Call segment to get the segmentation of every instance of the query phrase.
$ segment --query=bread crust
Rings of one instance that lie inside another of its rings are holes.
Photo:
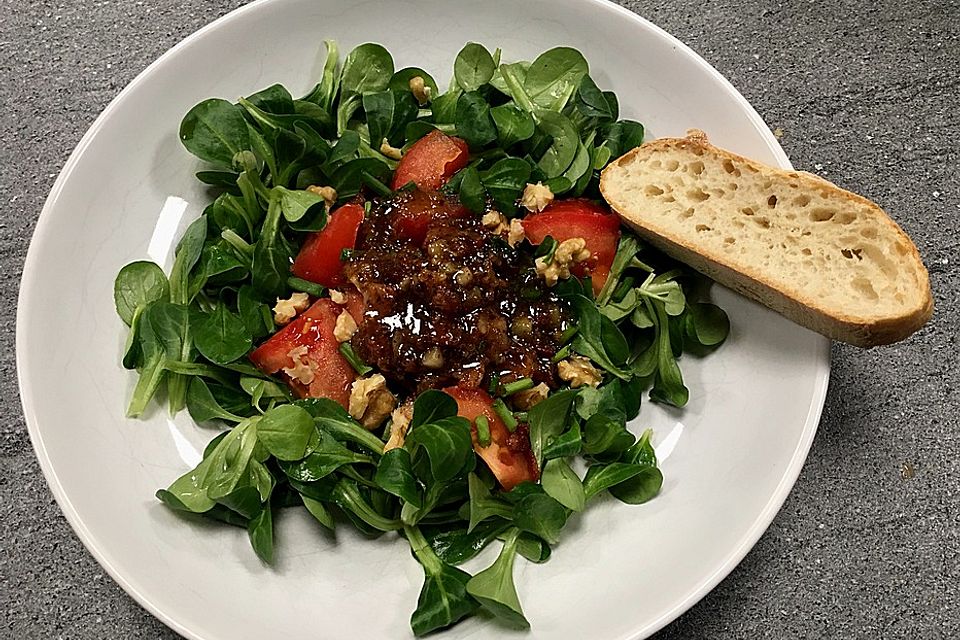
[[[862,347],[890,344],[904,339],[924,325],[932,316],[933,304],[928,273],[912,240],[878,205],[861,196],[845,190],[822,178],[805,172],[787,171],[768,166],[711,145],[703,132],[691,130],[686,138],[665,138],[652,141],[632,150],[610,163],[601,174],[600,190],[613,210],[642,237],[667,254],[726,286],[780,313],[798,324],[836,340]],[[754,167],[764,176],[775,176],[799,182],[801,189],[820,190],[827,189],[848,202],[868,206],[878,224],[882,225],[887,233],[897,236],[909,250],[908,261],[913,264],[921,291],[918,305],[893,315],[879,316],[868,320],[843,312],[831,312],[823,307],[818,300],[787,289],[773,281],[759,268],[735,269],[721,253],[709,247],[694,247],[681,236],[644,217],[634,204],[617,201],[612,187],[622,174],[621,167],[631,164],[640,154],[651,155],[668,150],[684,150],[699,155],[711,155]]]

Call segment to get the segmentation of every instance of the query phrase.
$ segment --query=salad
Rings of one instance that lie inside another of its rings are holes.
[[[629,504],[642,504],[657,495],[663,482],[648,430],[637,436],[627,429],[647,391],[651,401],[682,407],[689,397],[677,361],[684,351],[703,355],[723,342],[730,326],[723,310],[698,298],[706,282],[639,241],[607,208],[598,194],[599,170],[644,140],[642,124],[620,118],[616,95],[597,87],[580,52],[559,46],[528,62],[502,63],[500,53],[470,42],[456,55],[450,87],[442,93],[432,75],[416,67],[395,70],[392,57],[380,44],[360,44],[340,63],[337,45],[329,40],[321,79],[299,100],[278,84],[236,102],[209,98],[188,111],[179,130],[184,147],[208,165],[197,177],[211,188],[211,202],[179,241],[170,274],[144,260],[125,265],[114,282],[117,313],[130,329],[121,362],[139,374],[127,415],[141,417],[155,397],[164,396],[172,414],[185,408],[196,421],[227,427],[209,442],[199,465],[156,494],[169,509],[246,528],[256,555],[269,564],[274,556],[273,518],[278,508],[303,507],[325,528],[352,525],[371,538],[396,532],[407,540],[426,577],[410,622],[417,636],[441,629],[484,609],[509,626],[528,627],[512,578],[516,556],[545,563],[570,517],[603,493]],[[496,562],[473,576],[457,567],[495,541],[502,542]]]

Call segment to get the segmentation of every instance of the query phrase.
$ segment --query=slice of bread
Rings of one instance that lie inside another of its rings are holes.
[[[912,241],[878,205],[812,174],[776,169],[710,145],[703,133],[692,129],[686,138],[660,139],[644,144],[610,163],[602,174],[600,188],[607,202],[637,233],[661,250],[725,285],[777,311],[797,323],[836,340],[867,347],[900,341],[916,331],[931,317],[933,306],[928,274]]]

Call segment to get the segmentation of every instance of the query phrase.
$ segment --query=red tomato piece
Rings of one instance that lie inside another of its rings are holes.
[[[322,230],[310,234],[305,241],[291,267],[291,273],[297,277],[329,287],[341,286],[346,283],[342,271],[341,253],[343,249],[351,249],[355,247],[358,231],[364,217],[364,208],[360,205],[351,203],[342,206],[332,213],[326,225]]]
[[[429,227],[433,222],[444,219],[452,219],[468,217],[470,213],[465,207],[451,203],[439,193],[428,193],[418,189],[405,196],[398,196],[395,202],[395,211],[392,222],[397,236],[420,244],[424,241]]]
[[[508,491],[524,481],[536,482],[539,477],[539,470],[530,448],[529,434],[525,426],[521,425],[511,434],[493,408],[493,400],[487,392],[481,389],[456,386],[443,389],[456,400],[458,405],[458,415],[471,420],[474,450],[487,465],[504,489]],[[480,415],[486,416],[489,424],[491,443],[486,447],[481,447],[478,442],[475,420]]]
[[[413,181],[420,189],[436,191],[455,173],[469,162],[469,149],[467,143],[460,138],[449,136],[437,130],[433,130],[412,145],[402,157],[393,176],[392,187],[395,191]]]
[[[607,279],[617,248],[620,236],[620,218],[598,204],[585,199],[570,199],[552,202],[542,212],[526,216],[522,222],[527,239],[534,244],[539,244],[549,235],[559,242],[573,238],[580,237],[586,241],[586,247],[593,255],[592,260],[587,263],[580,263],[570,271],[579,277],[591,275],[594,293],[599,293]]]
[[[352,383],[356,378],[355,372],[339,350],[339,344],[334,335],[336,320],[345,306],[359,323],[363,315],[362,297],[356,292],[350,292],[343,307],[326,298],[322,298],[271,337],[250,354],[250,359],[256,367],[268,374],[280,373],[300,397],[328,397],[347,408]],[[298,368],[310,371],[298,380],[282,370]]]

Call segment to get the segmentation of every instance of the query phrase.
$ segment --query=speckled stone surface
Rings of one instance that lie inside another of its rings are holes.
[[[960,138],[960,7],[956,0],[887,1],[648,1],[625,3],[689,44],[733,82],[782,138],[782,144],[798,168],[813,171],[876,200],[913,236],[930,270],[937,308],[932,322],[906,343],[867,351],[835,346],[832,380],[818,436],[797,485],[771,527],[739,567],[705,599],[658,635],[656,640],[767,638],[960,638],[960,371],[956,341],[960,287],[960,164],[955,141]],[[36,463],[22,419],[15,378],[14,335],[16,296],[23,259],[45,196],[68,155],[97,114],[148,63],[185,36],[240,4],[240,0],[38,1],[0,0],[0,341],[0,638],[118,640],[177,637],[121,591],[85,551],[59,512]]]

